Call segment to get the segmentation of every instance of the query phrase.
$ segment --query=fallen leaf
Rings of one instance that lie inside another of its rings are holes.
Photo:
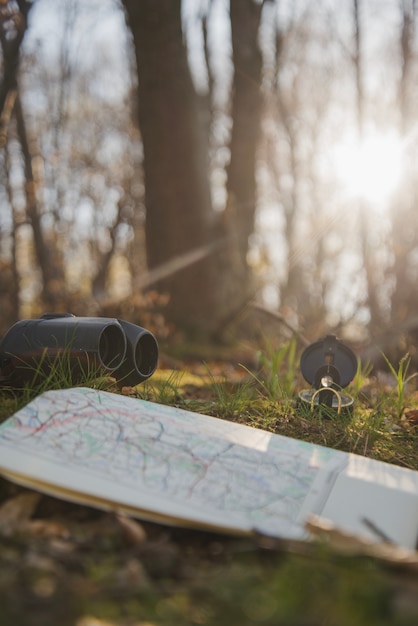
[[[411,409],[409,410],[404,412],[404,419],[410,423],[411,424],[418,425],[418,409]]]
[[[67,527],[60,523],[52,520],[30,520],[25,522],[22,529],[29,533],[30,535],[34,536],[50,538],[54,537],[65,538],[69,538],[70,533]]]
[[[9,499],[0,507],[0,535],[9,536],[20,531],[23,525],[27,523],[32,516],[40,499],[40,494],[34,492],[24,493]]]
[[[146,541],[147,537],[146,533],[143,526],[140,523],[133,519],[121,514],[117,514],[116,519],[123,532],[124,536],[130,544],[134,545],[138,545],[142,544]]]
[[[137,559],[132,558],[128,560],[124,566],[118,571],[118,579],[120,584],[125,588],[134,586],[138,589],[145,590],[150,590],[152,587],[150,579],[143,564]]]

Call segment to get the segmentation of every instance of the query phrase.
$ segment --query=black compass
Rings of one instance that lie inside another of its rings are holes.
[[[300,364],[301,371],[306,381],[313,386],[310,390],[304,390],[299,393],[299,399],[305,403],[309,403],[311,410],[319,406],[325,406],[336,410],[338,414],[344,409],[352,410],[353,399],[340,391],[352,381],[356,373],[358,364],[356,356],[351,349],[334,335],[328,335],[308,346],[301,355]]]

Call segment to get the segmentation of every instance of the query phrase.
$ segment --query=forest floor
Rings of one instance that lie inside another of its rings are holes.
[[[418,615],[418,562],[407,565],[357,553],[343,552],[322,542],[311,544],[293,544],[260,536],[236,537],[144,522],[41,495],[0,479],[0,626],[180,626],[197,625],[222,626],[289,625],[308,626],[417,625]],[[232,362],[196,361],[162,363],[153,380],[125,393],[240,422],[285,435],[399,464],[418,470],[417,391],[405,389],[363,377],[351,391],[355,396],[354,415],[336,419],[320,419],[309,412],[300,412],[294,401],[294,393],[301,381],[297,379],[296,357],[282,351],[265,357],[255,375],[249,372],[253,364],[242,365],[245,355],[234,355]],[[2,421],[13,411],[9,403],[0,399]]]

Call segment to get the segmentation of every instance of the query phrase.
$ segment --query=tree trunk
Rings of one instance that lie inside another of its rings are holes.
[[[252,0],[230,0],[232,42],[234,69],[232,115],[233,122],[230,147],[231,156],[228,171],[227,189],[228,193],[227,218],[230,213],[235,226],[241,263],[243,268],[247,268],[247,255],[249,244],[249,237],[253,233],[256,204],[256,157],[259,140],[262,98],[260,89],[262,69],[262,56],[258,42],[259,28],[262,8],[264,3],[257,3]]]
[[[367,302],[370,317],[369,328],[372,335],[380,331],[384,323],[384,314],[379,296],[379,282],[375,268],[375,262],[370,245],[368,211],[364,200],[360,199],[358,203],[360,248],[363,259],[366,286]],[[365,126],[365,99],[364,78],[363,33],[361,14],[361,0],[353,0],[354,38],[354,53],[353,58],[355,77],[356,97],[357,128],[359,141],[363,141]]]
[[[159,288],[169,293],[171,299],[166,312],[168,319],[179,327],[200,329],[210,327],[217,310],[217,280],[212,252],[208,245],[214,242],[214,216],[212,210],[205,149],[206,144],[199,124],[198,103],[189,69],[181,28],[181,0],[173,0],[157,3],[153,0],[123,0],[133,37],[137,64],[139,97],[138,116],[144,151],[145,200],[146,204],[146,245],[148,266],[151,271],[157,268],[165,269],[165,278],[159,282]],[[200,260],[189,264],[181,262],[195,250]]]
[[[5,13],[0,11],[0,41],[3,53],[4,67],[3,77],[0,87],[0,121],[1,141],[5,143],[7,139],[8,126],[12,114],[16,117],[17,137],[22,151],[25,179],[26,211],[28,220],[32,227],[35,253],[41,272],[43,281],[42,298],[42,304],[49,311],[59,311],[65,309],[64,288],[65,279],[62,262],[57,253],[53,241],[47,242],[41,227],[41,218],[38,208],[35,191],[35,183],[32,167],[32,157],[19,93],[17,77],[19,65],[19,57],[20,49],[27,27],[27,20],[32,4],[24,0],[17,0],[19,10],[14,13],[11,20],[6,6]]]
[[[41,217],[35,192],[36,184],[32,167],[32,155],[30,150],[26,127],[20,99],[17,94],[14,109],[17,126],[17,133],[22,152],[25,176],[26,214],[32,229],[35,254],[41,271],[42,279],[42,303],[45,309],[50,312],[61,312],[66,310],[67,304],[65,285],[65,278],[62,257],[51,235],[48,240],[45,236],[41,223]]]
[[[417,195],[415,184],[411,189],[405,189],[402,195],[397,197],[396,205],[390,213],[392,224],[392,249],[393,259],[392,276],[394,280],[394,287],[391,297],[391,316],[390,323],[397,326],[404,323],[413,316],[416,309],[416,272],[414,258],[418,241],[418,236],[415,228],[411,228],[416,215]],[[417,6],[417,0],[404,0],[399,3],[401,14],[399,45],[401,54],[401,69],[399,77],[398,93],[399,111],[399,131],[406,144],[415,121],[414,101],[411,88],[413,81],[411,74],[414,55],[414,37],[416,32]]]

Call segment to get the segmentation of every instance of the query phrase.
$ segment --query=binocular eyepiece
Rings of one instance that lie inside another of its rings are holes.
[[[141,327],[119,319],[99,317],[78,317],[66,314],[46,314],[35,320],[22,320],[12,326],[0,342],[0,384],[20,388],[37,383],[39,377],[51,374],[54,368],[63,367],[68,368],[73,384],[82,383],[88,373],[113,375],[120,385],[134,386],[150,377],[156,369],[158,360],[158,344],[152,333]]]

